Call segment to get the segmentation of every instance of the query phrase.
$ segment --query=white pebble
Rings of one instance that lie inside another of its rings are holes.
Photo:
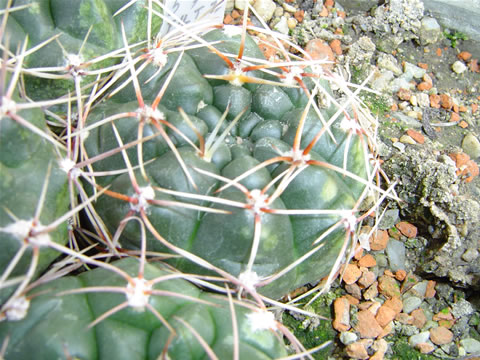
[[[462,62],[457,60],[452,66],[452,69],[455,73],[460,74],[467,70],[467,66]]]

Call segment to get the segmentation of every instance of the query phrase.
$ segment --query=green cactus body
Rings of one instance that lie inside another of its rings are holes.
[[[86,66],[81,66],[98,57],[123,47],[121,27],[123,23],[128,40],[131,44],[146,40],[147,36],[147,18],[148,10],[139,2],[133,4],[124,11],[112,17],[127,2],[116,0],[15,0],[14,7],[28,5],[26,9],[10,13],[7,28],[8,33],[13,35],[11,51],[16,52],[17,44],[21,43],[28,37],[30,48],[58,35],[58,42],[53,40],[26,58],[26,68],[55,68],[64,69],[56,72],[64,75],[64,80],[54,79],[48,79],[43,75],[26,77],[26,83],[29,96],[35,99],[50,99],[65,95],[69,92],[74,92],[73,73],[69,75],[69,71],[77,71],[82,75],[89,75],[90,72],[111,66],[121,60],[113,56]],[[160,28],[161,20],[155,16],[152,25],[152,34],[156,34]],[[95,75],[84,77],[83,85],[95,80]],[[0,0],[0,8],[6,8],[7,0]],[[154,5],[155,10],[160,11],[159,5]],[[86,74],[81,74],[84,69]]]
[[[210,347],[219,359],[235,358],[237,348],[241,359],[270,359],[288,355],[278,330],[285,334],[297,352],[305,350],[266,311],[261,294],[277,300],[303,284],[316,283],[339,266],[358,220],[357,211],[370,179],[368,138],[354,115],[360,112],[353,95],[340,80],[338,84],[348,99],[336,101],[330,83],[339,77],[319,71],[313,61],[300,60],[290,53],[281,65],[265,60],[254,38],[241,33],[247,30],[228,26],[205,33],[187,24],[153,42],[160,26],[162,5],[157,1],[97,0],[15,0],[7,18],[2,46],[11,48],[2,63],[1,82],[10,76],[26,87],[3,86],[0,101],[0,321],[0,357],[10,359],[36,358],[129,359],[169,358],[174,359],[206,359]],[[221,294],[211,295],[179,278],[181,272],[203,276],[201,285],[219,290],[226,283],[238,297],[234,303]],[[18,87],[34,102],[20,105]],[[178,270],[178,278],[170,279],[166,268]],[[58,35],[56,39],[33,51],[34,46]],[[50,134],[45,121],[46,115],[55,132]],[[143,287],[151,279],[160,279],[147,289]],[[27,55],[20,52],[27,37]],[[67,215],[75,220],[67,229]],[[63,260],[53,263],[61,251]],[[3,10],[9,1],[0,0]]]
[[[107,311],[125,302],[125,294],[100,291],[60,295],[56,294],[74,289],[87,289],[91,287],[114,287],[125,288],[128,283],[125,279],[105,269],[95,269],[74,277],[67,277],[55,280],[32,291],[32,299],[28,316],[17,322],[0,323],[0,338],[10,337],[5,359],[29,359],[33,353],[38,360],[71,358],[92,360],[99,359],[116,359],[157,359],[165,350],[168,357],[172,359],[205,359],[206,353],[193,333],[184,323],[189,324],[210,347],[219,359],[232,358],[234,337],[232,321],[228,301],[203,292],[189,282],[177,278],[158,282],[152,289],[170,294],[150,295],[149,303],[175,331],[175,335],[148,309],[128,307],[115,313],[89,329],[88,325]],[[235,304],[235,316],[237,320],[239,355],[241,359],[271,359],[286,356],[285,345],[272,330],[256,328],[250,317],[254,311]],[[112,264],[135,278],[139,265],[138,260],[129,258]],[[158,266],[146,264],[144,275],[145,280],[160,278],[170,274]],[[181,294],[189,298],[176,297],[175,294]],[[204,301],[195,303],[195,298]]]
[[[237,186],[231,186],[218,193],[214,191],[224,184],[217,176],[234,179],[263,162],[279,156],[290,156],[298,125],[308,101],[303,89],[283,87],[274,70],[267,73],[256,70],[245,74],[258,80],[275,81],[280,85],[248,83],[240,86],[207,75],[223,76],[231,71],[223,59],[205,46],[185,53],[181,62],[160,103],[157,129],[153,121],[142,119],[143,137],[159,131],[158,126],[165,129],[186,165],[183,169],[162,135],[143,144],[143,161],[155,159],[145,167],[149,182],[142,181],[138,170],[135,177],[141,184],[196,195],[207,195],[247,204],[251,201]],[[353,210],[365,186],[363,182],[322,166],[309,165],[294,178],[273,203],[264,206],[271,210],[260,214],[261,232],[258,250],[252,270],[261,278],[274,275],[314,248],[313,242],[342,218],[338,210]],[[248,264],[255,232],[255,214],[252,208],[237,208],[213,201],[157,191],[156,200],[173,200],[226,210],[232,214],[220,214],[176,207],[148,206],[147,215],[161,236],[171,243],[207,260],[212,264],[236,276],[243,272]],[[315,144],[309,154],[309,159],[343,168],[346,157],[346,170],[366,180],[365,153],[361,136],[355,134],[349,139],[349,131],[342,129],[340,124],[345,117],[341,116],[330,125],[331,134],[325,132]],[[277,298],[306,283],[318,280],[329,272],[345,239],[346,231],[342,225],[323,240],[323,247],[299,265],[260,291]],[[223,112],[227,110],[227,120],[222,129],[237,116],[241,116],[238,122],[213,150],[200,153],[161,120],[173,124],[191,141],[199,144],[199,137],[178,113],[178,108],[185,109],[197,133],[208,140]],[[88,120],[90,125],[114,114],[139,112],[133,87],[125,87],[110,100],[92,111]],[[279,161],[260,169],[238,182],[252,193],[269,187],[264,196],[273,194],[279,181],[273,185],[272,180],[290,168],[292,163]],[[132,207],[129,203],[104,196],[97,201],[96,208],[113,233]],[[105,124],[90,131],[85,143],[87,151],[91,156],[119,147],[111,125]],[[231,54],[237,54],[242,37],[215,29],[205,36],[206,41],[215,42],[219,50]],[[317,112],[310,108],[306,116],[299,149],[304,149],[324,126]],[[145,102],[153,101],[178,55],[174,55],[160,74],[146,85],[146,91],[140,86]],[[129,116],[114,122],[125,144],[136,139],[140,117]],[[127,173],[114,180],[99,178],[98,184],[111,184],[110,190],[133,197],[138,196],[132,187]],[[120,239],[121,246],[138,248],[138,224],[128,223]],[[93,165],[99,170],[127,168],[120,153]],[[254,41],[246,36],[245,55],[262,61],[262,55]],[[185,271],[207,272],[185,259],[171,261],[177,267]],[[165,251],[165,247],[150,234],[148,241],[150,250]],[[336,111],[336,106],[320,108],[320,115],[328,121]],[[139,165],[137,148],[127,150],[132,166]],[[146,74],[139,73],[139,82],[158,70],[150,63]],[[304,215],[274,214],[280,210],[304,210]],[[328,82],[321,80],[323,92],[331,94]],[[314,214],[317,209],[332,210],[332,214]],[[312,89],[314,82],[306,77],[306,86]]]
[[[58,161],[58,154],[53,144],[19,123],[7,114],[3,114],[0,120],[0,242],[1,246],[0,257],[0,273],[5,277],[5,272],[21,248],[25,246],[25,251],[12,270],[8,278],[13,278],[23,276],[27,274],[32,263],[33,247],[39,247],[39,254],[37,266],[33,268],[38,276],[59,254],[40,243],[35,244],[35,239],[31,239],[30,231],[48,225],[69,210],[69,196],[67,186],[67,174],[61,170]],[[15,112],[15,116],[20,118],[37,128],[39,132],[47,133],[44,116],[40,109],[26,109]],[[56,243],[65,244],[68,240],[66,224],[63,224],[45,235],[48,239]],[[0,303],[4,302],[17,286],[12,286],[1,290]],[[43,202],[41,199],[42,189],[46,181],[48,185]],[[19,98],[15,92],[10,101],[19,102]],[[39,219],[35,219],[36,213],[39,209]],[[3,98],[4,106],[7,99]],[[47,172],[50,165],[51,171]],[[36,239],[40,241],[42,236]],[[35,220],[36,224],[31,223]]]

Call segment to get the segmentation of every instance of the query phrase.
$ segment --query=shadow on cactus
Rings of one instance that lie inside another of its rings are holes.
[[[184,24],[157,0],[144,2],[111,0],[79,2],[37,1],[0,1],[8,18],[1,27],[10,37],[10,53],[5,49],[1,71],[14,79],[2,88],[0,161],[2,166],[1,223],[2,248],[0,287],[14,287],[2,300],[1,356],[19,359],[40,348],[43,358],[219,358],[274,358],[287,355],[282,336],[300,358],[309,354],[274,317],[268,306],[294,310],[293,306],[275,301],[298,287],[327,277],[325,290],[357,246],[356,226],[389,194],[374,183],[379,168],[373,158],[372,128],[375,122],[356,97],[358,90],[341,76],[322,67],[323,61],[311,59],[303,50],[269,30],[247,26],[248,7],[241,27],[219,27],[204,23]],[[268,35],[277,45],[277,59],[265,59],[257,43]],[[166,35],[153,37],[162,21],[170,23],[173,30]],[[365,213],[364,200],[373,196],[375,204]],[[42,244],[34,241],[39,235],[47,236]],[[218,294],[206,294],[191,283]],[[18,40],[26,47],[15,51]],[[30,177],[44,180],[31,185]],[[30,44],[22,35],[30,34]]]

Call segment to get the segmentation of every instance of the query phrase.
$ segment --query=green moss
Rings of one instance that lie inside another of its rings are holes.
[[[333,328],[330,320],[325,320],[321,319],[318,321],[315,319],[299,317],[297,318],[293,317],[290,313],[283,313],[283,324],[289,328],[303,345],[308,349],[318,346],[328,341],[334,341],[337,334]],[[331,305],[336,298],[340,296],[337,291],[333,291],[318,298],[309,306],[304,309],[327,318],[332,318]],[[325,359],[332,354],[335,348],[333,342],[332,344],[312,355],[314,359]]]
[[[391,347],[393,354],[390,358],[392,360],[433,360],[438,358],[431,355],[421,353],[415,349],[410,345],[408,343],[405,339],[394,340]]]
[[[364,92],[361,96],[362,99],[371,111],[374,116],[382,116],[390,111],[390,107],[387,102],[389,99],[385,96],[372,93],[368,92]]]
[[[445,30],[443,34],[450,42],[452,48],[456,48],[458,40],[468,40],[468,37],[463,33],[458,31],[454,31],[452,34],[449,30]]]

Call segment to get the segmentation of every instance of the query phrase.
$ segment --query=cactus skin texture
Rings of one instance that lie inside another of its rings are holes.
[[[265,59],[254,38],[238,27],[215,27],[208,34],[186,24],[161,38],[153,39],[164,19],[160,0],[137,1],[115,0],[0,0],[1,9],[13,4],[1,42],[12,51],[3,56],[1,80],[11,77],[13,86],[1,86],[0,163],[0,358],[11,359],[73,359],[202,359],[209,358],[268,359],[286,356],[289,351],[283,342],[282,333],[298,354],[305,350],[286,329],[274,321],[265,304],[291,308],[276,301],[298,287],[337,272],[352,242],[350,238],[361,219],[357,208],[370,190],[369,139],[359,122],[359,105],[344,79],[319,68],[317,63],[285,52],[282,65]],[[336,100],[329,82],[334,82],[346,98]],[[154,281],[153,289],[142,289],[143,279]],[[216,295],[202,291],[192,282],[217,291]],[[27,53],[20,48],[28,34],[26,50],[39,47]],[[35,229],[30,229],[28,221],[34,219]],[[42,234],[42,226],[54,225]],[[19,106],[9,107],[10,99]],[[47,128],[46,118],[54,131]]]
[[[8,24],[11,48],[15,52],[17,44],[22,43],[28,35],[29,48],[39,45],[48,40],[58,36],[56,40],[50,42],[41,47],[26,59],[25,68],[49,68],[58,70],[64,79],[47,79],[43,76],[30,76],[25,78],[29,97],[36,99],[50,99],[65,95],[75,89],[72,79],[72,71],[85,70],[84,75],[88,75],[90,72],[114,65],[119,60],[112,56],[98,61],[94,59],[122,47],[121,24],[123,23],[129,42],[134,43],[145,40],[148,18],[148,11],[139,1],[114,17],[113,15],[125,5],[126,1],[110,0],[15,0],[13,6],[19,7],[26,5],[26,10],[10,12]],[[158,32],[161,23],[157,17],[151,25],[152,34]],[[9,0],[0,0],[0,8],[5,9]],[[95,81],[95,76],[91,75],[87,80]],[[83,67],[77,65],[89,63],[93,62]],[[154,8],[159,9],[155,4]]]
[[[27,275],[30,268],[38,275],[49,266],[59,253],[47,247],[43,247],[34,240],[41,241],[43,237],[30,238],[29,231],[46,226],[68,211],[69,205],[69,198],[67,186],[67,174],[61,170],[57,161],[57,153],[53,144],[25,127],[6,114],[2,114],[0,121],[0,240],[1,247],[0,256],[0,274],[4,275],[9,265],[17,255],[24,251],[8,277],[12,278]],[[15,115],[36,128],[40,132],[47,132],[43,112],[39,109],[25,109],[17,111]],[[66,244],[68,240],[67,228],[66,224],[62,224],[50,232],[44,235],[52,241],[61,244]],[[3,303],[17,286],[11,286],[0,290],[0,303]],[[3,99],[4,103],[9,100],[13,103],[21,102],[16,90],[9,99]],[[41,200],[42,188],[46,185],[45,198]],[[35,253],[38,249],[38,259],[34,260]],[[32,260],[37,262],[36,266],[32,267]]]
[[[99,293],[80,293],[57,296],[58,293],[95,286],[109,286],[124,287],[126,283],[125,279],[104,269],[95,269],[74,277],[63,277],[35,289],[29,314],[23,320],[0,325],[0,338],[10,337],[9,346],[5,359],[29,359],[34,353],[37,360],[61,359],[67,355],[71,358],[92,360],[99,359],[157,359],[162,353],[165,344],[169,343],[170,332],[151,311],[128,308],[122,310],[87,330],[87,326],[106,311],[124,302],[125,294],[103,292]],[[162,281],[154,286],[155,290],[167,292],[174,295],[151,295],[150,304],[173,328],[178,335],[171,340],[168,352],[171,359],[205,359],[202,346],[183,322],[188,322],[210,346],[220,360],[232,358],[232,322],[228,301],[203,292],[185,280],[179,278]],[[256,329],[246,315],[254,311],[237,305],[234,310],[238,320],[240,354],[246,358],[257,359],[270,359],[286,356],[286,351],[282,340],[268,329]],[[128,258],[113,263],[116,267],[133,276],[138,269],[138,259]],[[159,266],[147,264],[145,268],[145,279],[158,278],[169,274]],[[175,298],[175,292],[192,298],[190,299]],[[195,302],[196,298],[204,302]]]
[[[140,186],[150,186],[185,193],[185,197],[159,190],[154,200],[189,202],[224,210],[232,214],[219,214],[175,207],[150,205],[146,210],[148,217],[160,235],[169,242],[198,256],[237,277],[248,267],[255,231],[255,215],[251,208],[239,208],[206,200],[190,200],[187,194],[201,194],[246,204],[253,201],[251,195],[268,187],[265,195],[273,194],[280,181],[272,185],[272,180],[291,167],[291,162],[281,161],[263,167],[238,182],[250,191],[247,195],[234,185],[215,193],[225,182],[214,176],[235,179],[265,161],[291,153],[298,125],[309,100],[302,89],[283,87],[278,77],[257,70],[248,75],[259,81],[276,81],[278,85],[248,83],[242,86],[233,85],[223,80],[211,79],[207,82],[202,75],[224,75],[230,70],[224,60],[207,47],[185,52],[157,110],[161,119],[175,126],[192,142],[199,143],[198,137],[209,138],[223,112],[227,112],[227,123],[246,109],[238,122],[213,153],[196,150],[171,128],[165,127],[170,139],[175,145],[185,165],[185,171],[161,135],[143,144],[143,162],[154,159],[152,163],[144,166],[149,182],[144,181],[139,171],[134,174]],[[251,270],[261,278],[273,275],[294,262],[313,248],[312,243],[342,218],[335,211],[353,209],[365,185],[324,166],[309,165],[292,180],[273,203],[264,206],[273,211],[260,214],[261,232],[258,250]],[[278,298],[298,287],[317,280],[329,273],[345,240],[346,232],[342,225],[323,240],[323,247],[288,273],[258,291],[273,298]],[[336,142],[326,133],[317,141],[308,155],[309,159],[343,168],[344,156],[347,151],[346,170],[366,179],[365,154],[361,136],[352,136],[339,125],[344,116],[340,116],[330,127]],[[139,107],[132,87],[126,87],[91,113],[89,126],[113,115],[134,113]],[[105,196],[96,201],[96,209],[113,233],[132,208],[129,202]],[[119,146],[111,125],[106,124],[92,129],[85,143],[90,158]],[[224,30],[213,30],[203,38],[209,42],[219,42],[217,50],[231,54],[238,54],[242,35],[229,36]],[[306,115],[299,149],[304,149],[324,127],[318,114],[312,108]],[[156,78],[141,90],[144,101],[152,101],[179,55],[173,55]],[[138,121],[129,115],[114,122],[124,144],[138,139]],[[97,179],[101,185],[111,184],[110,190],[132,197],[138,195],[132,186],[129,173],[113,179]],[[123,230],[119,243],[125,248],[139,248],[138,225],[132,221]],[[125,162],[120,153],[93,165],[99,171],[125,169]],[[187,272],[210,273],[186,259],[171,261],[175,267]],[[332,214],[280,215],[273,213],[278,210],[333,210]],[[247,36],[244,55],[261,60],[263,56],[253,40]],[[152,122],[142,121],[143,138],[159,131]],[[160,241],[149,235],[149,250],[167,251]],[[318,111],[326,119],[330,119],[337,109],[333,104]],[[139,76],[139,83],[158,70],[151,63]],[[127,151],[132,165],[139,165],[137,148]],[[179,107],[185,111],[193,125],[188,126],[178,111]],[[322,91],[331,94],[328,81],[321,81]],[[306,85],[313,90],[313,82],[307,79]],[[193,180],[189,181],[186,171]]]

